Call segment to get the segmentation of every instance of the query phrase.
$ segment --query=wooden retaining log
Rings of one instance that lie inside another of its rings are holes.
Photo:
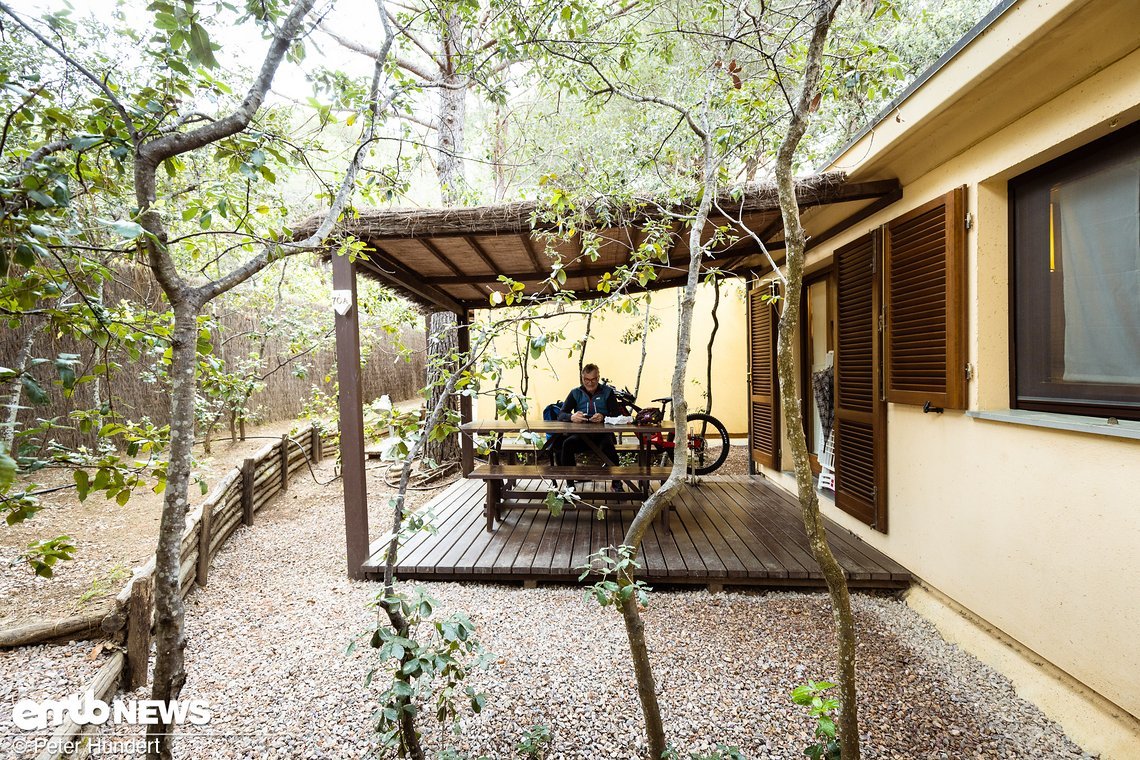
[[[276,467],[268,470],[254,479],[255,496],[266,491],[272,490],[275,493],[280,490],[280,474]]]
[[[227,521],[219,526],[214,537],[211,542],[209,550],[209,556],[211,561],[216,557],[222,547],[231,535],[241,524],[240,515],[235,515]]]
[[[0,648],[21,646],[46,643],[65,643],[69,641],[86,639],[98,636],[102,633],[101,624],[107,613],[105,609],[63,619],[30,624],[7,629],[0,631]]]

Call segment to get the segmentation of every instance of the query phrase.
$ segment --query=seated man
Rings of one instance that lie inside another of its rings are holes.
[[[585,424],[603,424],[605,417],[619,414],[613,390],[609,385],[600,385],[600,370],[595,363],[584,365],[581,376],[581,386],[572,390],[568,395],[559,414],[559,420]],[[614,434],[610,433],[585,433],[568,435],[556,449],[557,464],[564,466],[576,466],[576,453],[593,451],[596,446],[611,462],[618,463]],[[622,490],[621,481],[614,481],[614,490]],[[587,434],[593,438],[589,443],[586,439]]]

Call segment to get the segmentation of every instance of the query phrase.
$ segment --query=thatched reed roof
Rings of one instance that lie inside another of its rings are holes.
[[[597,284],[604,274],[627,262],[641,241],[641,228],[649,215],[676,212],[646,198],[633,213],[598,204],[585,215],[601,240],[596,259],[583,255],[580,234],[568,240],[552,239],[540,218],[540,205],[535,201],[474,207],[417,209],[363,209],[354,217],[344,219],[333,232],[333,240],[347,235],[365,241],[370,249],[367,262],[359,262],[360,272],[379,280],[427,308],[457,311],[490,306],[490,292],[506,290],[499,280],[502,275],[525,284],[527,294],[550,289],[549,277],[554,256],[561,260],[568,277],[562,289],[574,291],[581,299],[598,297]],[[841,171],[797,180],[797,197],[802,208],[833,204],[851,205],[847,225],[865,217],[870,210],[898,197],[899,185],[893,180],[849,184]],[[741,220],[773,251],[782,250],[782,226],[774,183],[753,184],[717,198],[727,215]],[[705,264],[735,274],[768,270],[767,260],[750,237],[737,228],[733,240],[715,248]],[[689,257],[687,230],[679,223],[673,225],[668,266],[662,266],[648,288],[675,287],[684,281]],[[737,226],[714,210],[703,238],[709,240],[718,226]],[[316,215],[303,220],[293,232],[299,238],[313,233],[320,221]],[[812,231],[814,239],[822,239],[819,231]]]

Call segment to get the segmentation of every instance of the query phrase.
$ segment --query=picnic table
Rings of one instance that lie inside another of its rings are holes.
[[[485,505],[486,529],[490,531],[507,510],[543,507],[547,492],[519,486],[523,482],[547,481],[554,486],[559,480],[603,484],[603,488],[584,492],[579,495],[590,502],[604,502],[611,508],[636,509],[649,496],[651,481],[665,481],[672,467],[652,466],[649,438],[663,430],[663,425],[580,423],[553,421],[478,420],[461,425],[464,434],[494,437],[488,463],[473,466],[465,477],[486,481],[487,493]],[[532,464],[504,462],[503,443],[507,435],[521,436],[525,431],[543,437],[547,435],[581,435],[604,465],[558,466],[535,456]],[[625,465],[610,460],[593,437],[608,433],[633,435],[637,443],[635,464]],[[609,491],[611,481],[622,481],[627,489],[619,492]],[[567,508],[578,508],[574,503]]]

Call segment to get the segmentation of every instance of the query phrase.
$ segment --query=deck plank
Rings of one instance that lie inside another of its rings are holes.
[[[795,500],[759,478],[709,478],[695,486],[686,484],[676,498],[668,532],[657,519],[647,531],[641,548],[639,577],[651,584],[705,584],[765,587],[824,587],[823,579],[811,555]],[[634,512],[611,509],[600,521],[590,509],[567,510],[555,518],[540,501],[531,508],[509,510],[489,533],[482,513],[485,489],[481,481],[460,481],[441,492],[431,504],[437,516],[437,534],[420,533],[403,546],[396,574],[403,579],[488,581],[536,580],[575,583],[590,554],[621,543],[634,517]],[[900,589],[912,581],[906,569],[839,526],[825,519],[833,550],[854,586]],[[383,572],[377,543],[364,571],[374,578]]]
[[[772,553],[755,540],[754,533],[732,522],[722,511],[720,501],[724,500],[723,488],[719,488],[714,491],[710,489],[694,489],[696,497],[704,502],[705,508],[705,516],[716,528],[725,541],[733,550],[744,566],[746,576],[774,577],[772,578],[788,577],[786,568],[776,560]]]

